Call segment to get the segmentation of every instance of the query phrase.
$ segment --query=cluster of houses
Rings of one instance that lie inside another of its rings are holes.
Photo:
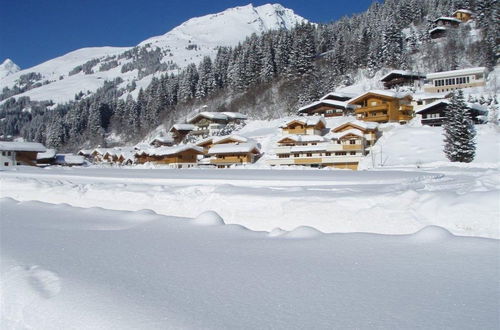
[[[458,27],[462,24],[467,22],[473,19],[473,12],[469,10],[463,9],[459,9],[454,12],[451,17],[445,16],[440,17],[434,20],[435,27],[429,31],[429,36],[430,34],[431,39],[436,39],[441,38],[446,36],[449,30]]]
[[[367,155],[380,134],[376,127],[382,123],[406,123],[418,115],[423,125],[442,126],[453,90],[485,86],[487,69],[480,67],[467,69],[425,74],[410,71],[394,70],[382,77],[381,82],[385,89],[372,90],[358,94],[342,92],[331,92],[317,101],[298,109],[297,117],[281,125],[282,136],[276,143],[274,154],[266,159],[267,164],[274,166],[304,165],[314,167],[328,167],[356,169],[360,160]],[[243,126],[248,117],[238,112],[210,112],[203,108],[182,122],[173,125],[167,135],[154,137],[149,143],[132,147],[98,148],[80,151],[78,155],[60,154],[37,143],[21,142],[0,142],[0,167],[22,165],[81,165],[86,162],[127,165],[151,163],[167,165],[174,168],[211,167],[222,168],[253,163],[262,156],[260,146],[256,141],[243,136],[231,134],[234,129]],[[487,109],[479,104],[467,103],[472,118],[478,124],[487,113]],[[344,116],[356,119],[335,127],[328,127],[327,118]],[[416,93],[410,92],[415,89],[424,90]]]

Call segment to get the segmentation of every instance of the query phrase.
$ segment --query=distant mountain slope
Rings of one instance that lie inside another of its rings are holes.
[[[135,82],[139,87],[148,85],[152,78],[153,73],[175,72],[191,63],[198,63],[206,56],[215,56],[218,46],[234,46],[254,33],[258,34],[273,29],[288,29],[307,20],[278,4],[269,4],[257,7],[250,5],[228,9],[220,13],[191,19],[163,35],[154,37],[141,42],[137,47],[101,47],[80,49],[30,68],[17,72],[4,75],[0,70],[0,86],[10,88],[9,96],[27,96],[36,101],[51,100],[57,103],[62,103],[74,99],[75,94],[93,92],[103,85],[104,80],[123,79],[122,87]]]
[[[4,78],[17,72],[20,71],[20,67],[13,62],[12,60],[8,59],[7,59],[1,64],[0,65],[0,79]]]

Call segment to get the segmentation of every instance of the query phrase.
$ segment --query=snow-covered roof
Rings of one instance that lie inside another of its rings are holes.
[[[56,155],[56,150],[54,149],[46,149],[46,151],[41,153],[37,153],[37,160],[46,160],[54,158]]]
[[[381,81],[385,81],[391,77],[391,76],[396,75],[412,77],[425,77],[425,75],[421,73],[417,72],[408,71],[404,70],[393,70],[391,71],[380,79]]]
[[[486,68],[484,67],[474,67],[472,68],[463,69],[459,70],[455,70],[440,72],[427,74],[427,79],[431,79],[444,78],[459,76],[477,74],[482,74],[486,73]]]
[[[332,92],[327,94],[320,99],[321,100],[325,100],[330,98],[337,99],[350,99],[356,96],[357,95],[353,93],[343,92],[339,92],[335,91],[337,92]]]
[[[450,17],[442,16],[434,20],[434,22],[441,21],[452,21],[457,23],[461,23],[462,22],[461,20],[454,17]]]
[[[86,156],[90,155],[93,151],[92,149],[82,149],[77,153],[80,155]]]
[[[228,120],[228,116],[220,112],[209,112],[205,111],[196,114],[189,118],[188,118],[187,122],[190,123],[192,122],[200,117],[201,117],[209,119],[226,120]]]
[[[237,112],[223,112],[221,113],[225,115],[230,119],[234,119],[245,120],[249,118],[245,115]]]
[[[298,113],[306,112],[308,110],[312,108],[316,107],[320,105],[326,105],[330,106],[344,109],[353,107],[352,106],[346,102],[326,99],[324,100],[320,100],[307,105],[302,107],[298,110]]]
[[[306,126],[315,126],[321,122],[322,123],[326,126],[326,122],[324,118],[319,116],[314,116],[312,117],[305,117],[307,118],[302,117],[293,119],[286,122],[279,127],[283,128],[286,127],[290,124],[294,122],[300,122],[304,124]]]
[[[415,112],[418,113],[422,113],[440,104],[442,104],[446,106],[451,104],[451,100],[437,100],[423,107],[417,111]],[[471,109],[475,110],[480,113],[486,114],[488,111],[487,107],[481,105],[476,103],[472,103],[466,102],[466,106],[470,109]]]
[[[465,9],[460,9],[456,10],[453,14],[454,15],[460,12],[463,13],[469,14],[472,15],[473,13],[472,11]]]
[[[364,134],[361,130],[353,128],[353,129],[346,130],[341,132],[335,133],[331,132],[324,136],[327,138],[330,139],[340,139],[347,135],[354,135],[360,137],[364,137]]]
[[[218,144],[224,141],[225,140],[232,140],[239,143],[245,143],[250,141],[250,139],[246,137],[238,135],[229,135],[227,136],[222,136],[212,137],[212,143],[214,144]]]
[[[208,154],[223,154],[244,153],[249,153],[255,151],[259,152],[259,149],[256,143],[250,142],[252,143],[225,144],[222,144],[214,145],[209,149]]]
[[[55,163],[61,165],[81,165],[85,163],[85,159],[83,156],[71,154],[57,154],[55,159]]]
[[[173,143],[174,141],[173,137],[170,135],[166,135],[168,136],[158,136],[151,140],[150,144],[155,143],[153,142],[168,143]]]
[[[378,127],[378,123],[374,122],[368,122],[357,120],[352,120],[354,121],[350,121],[337,126],[332,129],[332,131],[335,131],[342,127],[350,125],[356,126],[366,130],[374,130]]]
[[[123,154],[131,153],[135,152],[133,147],[116,147],[114,148],[95,148],[91,153],[91,154],[96,153],[102,155],[119,156]]]
[[[16,142],[4,141],[0,141],[0,150],[5,151],[14,151],[35,152],[45,152],[46,148],[40,143],[32,142]]]
[[[430,93],[420,92],[422,93],[417,93],[413,94],[413,99],[418,101],[420,100],[439,99],[444,99],[450,97],[452,93],[450,92],[434,93]]]
[[[351,104],[356,101],[363,98],[369,94],[373,94],[387,97],[400,99],[408,97],[411,97],[412,94],[409,92],[399,92],[387,90],[370,90],[348,101],[347,102]]]
[[[149,148],[151,149],[137,151],[135,154],[138,155],[161,156],[163,156],[174,155],[185,151],[192,150],[201,153],[203,152],[203,149],[199,147],[192,145],[182,145],[173,147],[169,147]]]
[[[174,129],[178,131],[191,131],[195,129],[195,126],[191,124],[177,123],[178,124],[174,124],[170,130],[171,131]]]
[[[281,138],[278,142],[279,143],[284,140],[286,139],[291,140],[295,142],[322,142],[326,141],[325,137],[317,135],[297,135],[289,134],[291,135],[286,135]]]
[[[436,27],[432,29],[428,32],[431,34],[434,32],[439,31],[445,31],[449,30],[445,27]]]

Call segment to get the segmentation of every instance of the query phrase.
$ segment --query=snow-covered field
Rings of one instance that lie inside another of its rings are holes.
[[[206,214],[194,220],[159,215],[151,211],[130,212],[47,204],[39,202],[18,202],[9,198],[0,199],[1,217],[1,325],[6,329],[341,329],[391,328],[396,329],[498,329],[500,325],[498,315],[500,296],[498,281],[499,243],[491,239],[456,237],[441,228],[429,227],[413,235],[389,236],[370,234],[322,234],[310,228],[303,227],[291,232],[254,232],[237,225],[225,225],[213,214]]]
[[[6,329],[308,329],[354,328],[498,329],[500,304],[500,224],[500,179],[498,127],[484,125],[478,128],[476,160],[470,164],[451,164],[441,155],[442,133],[440,128],[386,125],[382,137],[362,164],[363,171],[294,168],[272,169],[264,164],[279,136],[279,121],[251,121],[238,133],[258,140],[265,154],[257,164],[239,169],[194,169],[176,170],[149,166],[124,167],[42,168],[22,167],[0,172],[0,266],[1,326]]]

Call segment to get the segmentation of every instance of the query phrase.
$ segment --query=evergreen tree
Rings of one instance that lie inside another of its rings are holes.
[[[470,117],[469,111],[464,99],[463,92],[460,90],[452,95],[451,101],[447,108],[446,115],[446,120],[444,124],[444,143],[445,141],[444,153],[449,160],[453,162],[464,162],[469,163],[474,159],[475,153],[475,142],[474,140],[476,133],[473,123]]]

